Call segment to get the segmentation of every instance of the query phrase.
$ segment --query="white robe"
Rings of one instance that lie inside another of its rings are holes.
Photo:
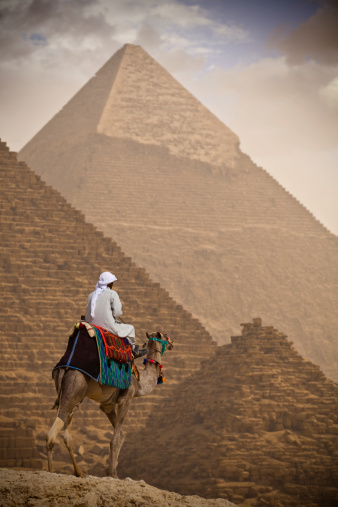
[[[94,291],[88,296],[85,318],[87,322],[104,328],[116,335],[122,338],[127,338],[132,345],[136,345],[135,332],[135,328],[131,325],[118,322],[116,319],[122,315],[122,306],[118,293],[108,287],[99,294],[96,302],[95,311],[95,316],[91,318],[91,301]]]

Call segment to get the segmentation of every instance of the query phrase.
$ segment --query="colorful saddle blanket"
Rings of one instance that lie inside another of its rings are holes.
[[[102,327],[91,325],[95,332],[98,337],[98,333],[99,334],[104,344],[105,348],[105,355],[115,361],[124,363],[131,362],[133,358],[132,349],[127,339],[118,337]]]
[[[70,335],[66,352],[60,360],[55,366],[53,370],[58,368],[65,367],[79,370],[101,384],[124,389],[129,387],[131,382],[131,362],[127,363],[118,362],[106,356],[106,349],[99,329],[85,322],[81,321],[75,325]]]

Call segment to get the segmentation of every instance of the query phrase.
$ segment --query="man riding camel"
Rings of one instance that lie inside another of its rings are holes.
[[[88,297],[85,318],[86,322],[99,326],[107,330],[121,338],[127,338],[132,348],[133,354],[135,358],[141,357],[147,353],[147,349],[140,349],[136,343],[135,334],[135,329],[133,325],[123,323],[117,320],[122,314],[122,305],[118,293],[112,289],[114,283],[117,279],[114,274],[107,272],[103,272],[100,276],[95,289]]]

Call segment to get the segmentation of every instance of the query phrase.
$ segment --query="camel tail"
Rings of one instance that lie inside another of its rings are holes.
[[[53,375],[55,386],[57,393],[57,397],[51,410],[54,410],[55,408],[59,408],[60,401],[62,392],[62,382],[64,375],[66,371],[66,368],[59,368],[56,370],[54,370]]]

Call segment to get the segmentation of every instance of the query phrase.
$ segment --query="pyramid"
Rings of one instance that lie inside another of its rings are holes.
[[[147,270],[152,278],[166,288],[172,297],[198,319],[221,345],[237,332],[238,323],[256,313],[294,337],[297,349],[305,357],[319,364],[330,378],[338,380],[337,302],[337,270],[338,240],[303,206],[266,172],[239,150],[239,138],[216,118],[140,47],[128,44],[118,51],[45,127],[21,150],[20,155],[47,183],[55,188],[92,223],[108,237],[112,237],[135,262]]]
[[[318,366],[302,358],[283,334],[271,326],[262,326],[261,318],[243,325],[242,335],[232,337],[232,343],[219,348],[214,356],[203,362],[200,371],[195,373],[183,384],[172,388],[171,396],[157,407],[161,415],[157,421],[148,420],[147,431],[142,433],[142,447],[148,451],[140,454],[132,443],[141,439],[137,432],[132,433],[121,454],[119,470],[121,478],[126,474],[135,480],[141,479],[160,488],[173,489],[182,494],[193,494],[213,498],[226,498],[240,506],[330,506],[336,505],[338,498],[338,386],[326,378]],[[156,474],[153,465],[157,461]]]
[[[119,281],[116,289],[122,298],[125,320],[134,324],[139,337],[145,337],[145,332],[159,330],[166,332],[175,342],[174,352],[164,355],[163,362],[167,382],[149,396],[135,400],[129,413],[127,427],[142,427],[149,414],[155,410],[158,399],[165,396],[169,386],[181,381],[184,370],[199,369],[200,361],[216,348],[216,344],[201,324],[171,298],[159,284],[152,282],[147,272],[133,263],[110,238],[106,238],[92,225],[87,223],[81,213],[70,206],[58,192],[45,184],[25,163],[17,161],[16,154],[9,151],[4,142],[0,142],[0,181],[2,196],[0,208],[1,224],[0,254],[1,258],[1,342],[2,360],[0,378],[0,437],[0,460],[3,466],[14,466],[14,458],[20,461],[16,466],[35,467],[38,460],[46,465],[45,436],[55,417],[55,411],[50,410],[56,396],[51,371],[66,349],[70,329],[84,312],[88,294],[92,291],[100,273],[109,269],[117,274]],[[74,419],[75,442],[84,446],[84,463],[88,470],[95,465],[95,455],[107,455],[111,425],[98,406],[86,399]],[[59,471],[71,471],[70,462],[66,448],[58,446]],[[13,435],[9,432],[10,421],[19,428]],[[36,448],[30,444],[36,439],[40,455],[36,457]],[[18,451],[21,442],[25,447],[23,454]],[[85,434],[79,437],[79,431]]]

